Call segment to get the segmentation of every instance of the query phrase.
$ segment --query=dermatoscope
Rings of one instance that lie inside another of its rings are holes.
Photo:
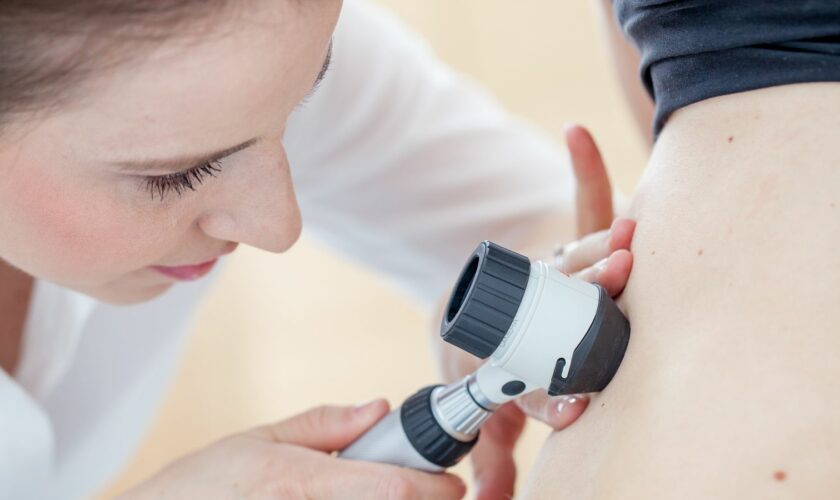
[[[477,442],[480,428],[500,405],[541,388],[552,396],[602,391],[610,381],[620,365],[629,340],[630,324],[611,298],[601,286],[567,276],[541,261],[531,262],[527,257],[485,240],[470,256],[459,277],[447,304],[441,324],[441,335],[444,340],[486,361],[479,369],[461,380],[448,385],[436,385],[422,388],[338,455],[343,458],[388,463],[437,473],[454,465],[469,452]]]

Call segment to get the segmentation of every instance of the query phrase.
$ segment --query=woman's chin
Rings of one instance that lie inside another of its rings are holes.
[[[127,286],[113,285],[97,288],[82,288],[77,290],[99,301],[113,305],[124,306],[132,305],[150,301],[158,297],[167,291],[174,283],[170,282],[168,283],[164,282],[153,285],[139,286]]]

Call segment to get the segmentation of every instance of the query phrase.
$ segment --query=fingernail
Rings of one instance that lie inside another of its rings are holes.
[[[565,408],[574,404],[578,401],[578,398],[574,396],[559,396],[555,408],[556,414],[562,414]]]

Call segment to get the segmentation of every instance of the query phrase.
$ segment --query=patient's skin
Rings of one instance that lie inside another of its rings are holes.
[[[840,83],[812,83],[771,88],[710,99],[675,112],[658,140],[630,214],[639,221],[633,243],[634,269],[621,301],[634,329],[625,359],[610,387],[592,399],[589,409],[573,427],[549,437],[523,496],[539,498],[828,498],[840,490],[840,372],[840,226]]]

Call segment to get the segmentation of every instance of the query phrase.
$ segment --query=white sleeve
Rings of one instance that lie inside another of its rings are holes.
[[[441,64],[426,44],[390,14],[364,1],[346,1],[334,39],[333,65],[316,93],[293,114],[288,124],[285,142],[306,231],[349,257],[388,275],[401,287],[428,304],[436,300],[456,278],[465,259],[480,241],[487,239],[518,250],[547,252],[553,244],[573,237],[573,179],[566,154],[544,135],[507,115],[487,93]],[[532,246],[535,233],[545,235],[540,248]]]

